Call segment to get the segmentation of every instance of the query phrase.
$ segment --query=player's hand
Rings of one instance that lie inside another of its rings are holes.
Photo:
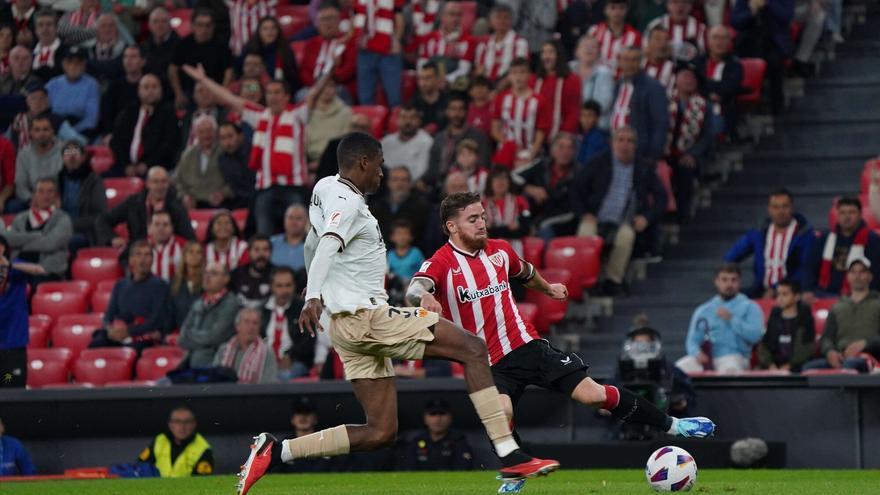
[[[299,324],[300,332],[303,333],[307,332],[314,337],[316,336],[315,330],[319,330],[323,331],[323,327],[320,322],[320,317],[323,312],[323,306],[319,298],[312,298],[307,301],[303,308],[299,317]]]
[[[865,348],[867,343],[865,339],[861,339],[853,342],[848,345],[844,351],[844,357],[849,358],[857,357]]]
[[[716,313],[718,317],[726,321],[730,321],[732,318],[732,313],[727,309],[723,307],[719,307]]]
[[[440,304],[432,294],[424,294],[421,298],[420,307],[429,311],[434,312],[439,314],[442,313],[442,307]]]
[[[567,287],[563,284],[559,283],[555,283],[549,285],[545,294],[555,300],[566,300],[568,297],[568,292]]]

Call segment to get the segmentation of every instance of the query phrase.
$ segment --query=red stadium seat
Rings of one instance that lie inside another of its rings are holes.
[[[69,380],[69,367],[74,355],[70,350],[62,348],[50,348],[46,349],[27,349],[28,366],[27,383],[28,387],[37,388],[52,384],[66,384]]]
[[[67,281],[44,282],[37,286],[37,293],[66,292],[82,293],[88,298],[91,294],[93,287],[89,281],[85,280],[73,280]]]
[[[852,369],[841,368],[843,369],[811,369],[802,371],[801,373],[803,376],[807,376],[840,375],[857,375],[859,371]]]
[[[470,33],[477,18],[477,1],[460,1],[458,3],[462,9],[461,28],[463,33]]]
[[[153,380],[132,380],[130,381],[113,381],[105,383],[103,387],[131,388],[146,387],[152,387],[157,385],[157,382]]]
[[[32,297],[31,306],[33,314],[40,314],[50,316],[55,322],[60,317],[64,315],[85,313],[87,309],[87,299],[85,294],[69,292],[47,292],[45,293],[37,293]]]
[[[838,298],[830,298],[828,299],[818,299],[813,302],[811,308],[814,321],[815,335],[817,341],[820,339],[824,331],[829,313],[832,307],[838,302]]]
[[[45,348],[48,342],[50,332],[52,325],[52,319],[45,315],[31,315],[29,318],[29,340],[27,348],[30,349]]]
[[[137,363],[136,368],[136,378],[139,380],[155,380],[163,377],[170,371],[175,370],[185,357],[185,352],[182,348],[174,346],[159,346],[145,349]]]
[[[111,280],[116,280],[122,277],[124,273],[116,258],[109,258],[93,257],[85,258],[78,255],[72,264],[71,269],[71,273],[74,280],[91,282],[95,287],[100,281]]]
[[[764,315],[764,319],[765,325],[769,318],[770,314],[776,303],[775,300],[776,299],[768,298],[754,300],[755,303],[759,305]]]
[[[572,279],[568,288],[571,297],[577,300],[581,299],[583,289],[588,289],[594,287],[598,281],[601,270],[601,256],[603,244],[603,239],[597,236],[587,237],[578,237],[570,236],[555,238],[551,240],[546,249],[544,266],[547,268],[566,269],[570,271]]]
[[[189,213],[190,222],[197,239],[200,242],[204,242],[207,236],[207,230],[209,222],[216,214],[218,210],[214,209],[198,209],[196,210],[190,210]]]
[[[411,98],[418,90],[417,83],[417,72],[414,70],[405,70],[402,74],[402,85],[401,92],[402,102],[409,102]]]
[[[391,134],[398,132],[399,128],[398,122],[398,118],[400,111],[400,106],[393,108],[388,118],[386,133]]]
[[[142,179],[135,177],[128,178],[110,178],[104,179],[105,191],[108,209],[112,209],[131,195],[139,193],[145,187]]]
[[[305,39],[301,41],[295,41],[290,44],[290,47],[294,55],[298,66],[301,67],[302,62],[307,42]]]
[[[103,313],[93,313],[91,314],[78,314],[66,315],[59,317],[52,331],[52,343],[53,347],[63,347],[71,350],[74,357],[78,356],[84,349],[86,349],[91,341],[94,331],[103,327]]]
[[[109,146],[99,145],[92,145],[86,147],[87,152],[91,154],[91,158],[90,162],[92,169],[96,174],[101,175],[111,169],[114,164],[114,159],[112,151]]]
[[[243,233],[245,229],[248,217],[248,209],[244,208],[239,208],[241,209],[236,209],[231,212],[233,218],[235,222],[239,229],[239,231]]]
[[[136,350],[125,347],[109,348],[88,349],[82,352],[78,359],[73,363],[73,370],[74,378],[77,383],[90,383],[94,385],[101,386],[109,382],[130,381],[132,376],[132,370],[136,356]]]
[[[191,18],[192,16],[192,9],[184,8],[180,8],[170,11],[170,22],[171,26],[177,33],[179,37],[184,38],[192,32]]]
[[[743,69],[743,78],[741,86],[747,88],[748,92],[737,96],[737,103],[741,110],[746,112],[750,111],[760,103],[761,99],[763,82],[766,69],[766,63],[763,59],[753,58],[740,58]]]
[[[385,120],[388,114],[388,110],[384,106],[376,105],[354,105],[352,109],[353,114],[362,114],[367,116],[371,122],[371,132],[376,139],[381,139],[384,135],[384,130]]]
[[[106,312],[106,309],[109,303],[113,288],[115,286],[116,280],[106,280],[98,283],[92,295],[91,304],[92,311],[101,313]]]
[[[279,5],[277,8],[277,18],[281,26],[284,38],[289,38],[311,24],[309,17],[307,5]]]
[[[874,177],[880,175],[880,159],[871,159],[866,161],[861,175],[860,186],[860,195],[868,195],[871,182],[874,181]],[[863,207],[867,207],[867,205],[863,205]]]
[[[522,239],[523,243],[523,259],[537,268],[542,268],[543,253],[545,246],[545,242],[542,238],[536,237],[526,237]]]
[[[526,298],[527,302],[537,305],[538,311],[535,326],[539,333],[544,334],[549,333],[551,326],[561,321],[565,316],[567,309],[568,301],[558,301],[536,291],[527,291]],[[572,276],[568,270],[562,269],[547,268],[542,270],[542,275],[549,283],[561,283],[567,286],[571,283]]]
[[[536,304],[525,302],[520,302],[516,304],[516,305],[521,318],[525,322],[530,323],[534,325],[537,318],[538,312],[538,308]]]

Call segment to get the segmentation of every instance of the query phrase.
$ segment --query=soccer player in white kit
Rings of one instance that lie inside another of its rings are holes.
[[[340,174],[320,180],[314,187],[310,208],[311,229],[305,246],[309,280],[305,302],[299,321],[301,331],[324,330],[319,320],[325,308],[330,315],[329,334],[367,419],[365,425],[341,425],[298,438],[280,441],[268,433],[258,434],[240,474],[238,493],[244,495],[270,468],[283,462],[340,455],[355,451],[369,451],[393,445],[397,435],[397,407],[392,358],[414,360],[426,358],[451,360],[464,364],[467,388],[475,408],[502,463],[501,478],[526,478],[550,473],[560,467],[557,461],[534,458],[521,451],[511,432],[498,391],[493,381],[485,344],[481,339],[422,308],[397,308],[388,305],[384,284],[387,268],[385,243],[376,220],[367,207],[364,194],[377,192],[382,179],[383,155],[380,142],[365,133],[351,133],[343,138],[337,150]]]

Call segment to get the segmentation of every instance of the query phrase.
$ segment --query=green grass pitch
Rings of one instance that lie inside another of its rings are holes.
[[[455,494],[495,494],[499,485],[492,473],[483,471],[462,473],[370,473],[271,475],[259,482],[250,493],[254,495],[381,495],[414,494],[436,495]],[[735,495],[744,494],[779,495],[867,495],[880,493],[880,471],[778,470],[701,470],[692,493]],[[12,483],[0,482],[0,494],[37,495],[200,495],[234,494],[235,477],[230,476],[212,476],[207,478],[67,481]],[[627,494],[652,494],[641,470],[564,470],[545,478],[529,480],[521,493],[528,495]]]

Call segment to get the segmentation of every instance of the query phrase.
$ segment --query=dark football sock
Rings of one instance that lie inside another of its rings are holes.
[[[519,449],[517,449],[506,456],[500,458],[503,467],[509,467],[513,466],[530,461],[533,458],[524,453]]]
[[[613,386],[605,385],[606,401],[601,407],[611,412],[614,417],[624,422],[645,424],[666,433],[672,426],[672,418],[666,414],[653,404],[641,397],[624,388],[620,388]]]

